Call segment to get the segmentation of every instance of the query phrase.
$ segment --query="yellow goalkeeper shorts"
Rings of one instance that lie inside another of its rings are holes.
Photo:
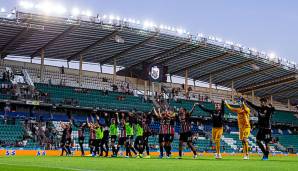
[[[220,141],[220,139],[223,133],[223,127],[219,127],[221,128],[212,128],[212,137],[214,142],[219,141]]]

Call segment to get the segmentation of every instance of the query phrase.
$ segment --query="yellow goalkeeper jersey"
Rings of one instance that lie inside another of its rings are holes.
[[[242,108],[238,107],[240,108],[234,108],[230,106],[230,105],[226,103],[226,105],[228,108],[229,109],[233,112],[237,113],[238,117],[238,127],[241,128],[250,128],[250,110],[243,102],[243,106]]]

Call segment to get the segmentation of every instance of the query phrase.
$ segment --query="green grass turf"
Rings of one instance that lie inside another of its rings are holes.
[[[249,160],[245,161],[240,157],[229,156],[221,160],[216,160],[211,157],[200,157],[197,159],[185,158],[181,160],[175,159],[138,159],[132,158],[128,159],[124,158],[104,158],[82,157],[22,157],[13,156],[9,157],[0,157],[0,171],[6,171],[35,170],[57,171],[66,170],[80,171],[87,170],[93,171],[96,170],[102,171],[111,170],[115,171],[138,170],[156,170],[160,171],[169,170],[167,171],[180,170],[184,171],[191,170],[208,170],[229,171],[233,170],[244,171],[258,171],[256,170],[265,171],[278,171],[285,170],[294,171],[298,170],[298,157],[271,157],[269,161],[261,161],[259,157],[253,157]]]

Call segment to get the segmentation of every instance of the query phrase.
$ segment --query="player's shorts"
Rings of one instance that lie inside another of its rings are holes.
[[[174,138],[174,135],[170,134],[165,134],[164,137],[164,141],[167,142],[172,142]]]
[[[245,138],[247,139],[248,138],[250,134],[250,130],[252,129],[249,128],[240,128],[239,131],[239,139],[242,140]]]
[[[108,142],[109,140],[109,133],[104,133],[104,135],[102,139],[104,141]]]
[[[212,129],[212,138],[214,142],[219,141],[220,141],[220,139],[223,133],[223,127],[215,127],[213,128]]]
[[[126,139],[126,137],[119,137],[118,144],[119,145],[125,145]]]
[[[131,144],[132,144],[133,140],[133,135],[127,135],[126,139],[126,143]]]
[[[111,135],[110,140],[111,138],[111,142],[116,142],[117,138],[117,135]]]
[[[159,134],[159,143],[160,143],[164,142],[164,134]]]
[[[71,142],[71,138],[67,138],[65,144],[67,145],[71,145],[72,141]]]
[[[94,142],[95,146],[98,147],[99,147],[102,141],[102,139],[95,139]]]
[[[265,143],[269,143],[270,142],[272,137],[271,136],[271,129],[261,128],[259,128],[256,138],[257,140],[267,142]]]
[[[95,146],[95,139],[89,139],[89,146]]]
[[[179,140],[185,142],[192,142],[192,133],[190,132],[186,132],[184,133],[180,133],[180,135]]]
[[[142,145],[143,143],[143,136],[137,136],[135,140],[135,144]]]
[[[79,144],[84,144],[84,137],[79,137],[78,140]]]
[[[66,144],[66,139],[64,138],[62,138],[60,142],[62,147],[63,146]]]
[[[145,135],[143,137],[143,144],[148,144],[149,134]]]

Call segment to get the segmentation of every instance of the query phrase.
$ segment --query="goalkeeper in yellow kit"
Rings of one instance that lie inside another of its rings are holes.
[[[243,146],[244,160],[248,160],[249,159],[248,148],[249,150],[248,138],[250,134],[251,127],[250,126],[250,110],[241,99],[240,107],[236,108],[232,107],[225,101],[225,103],[228,109],[229,109],[233,112],[237,113],[238,117],[239,136],[239,138],[242,142]]]

